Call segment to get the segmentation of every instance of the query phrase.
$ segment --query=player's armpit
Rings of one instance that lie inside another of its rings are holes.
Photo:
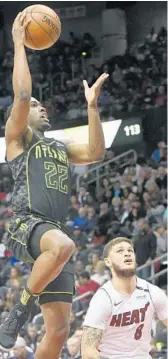
[[[93,154],[90,152],[89,145],[85,144],[68,143],[67,146],[69,160],[71,163],[84,165],[85,164],[90,164],[92,163],[101,161],[103,159],[97,157]]]
[[[81,346],[82,359],[98,359],[100,358],[100,354],[98,350],[99,348],[100,342],[103,334],[103,330],[95,328],[84,326],[83,329],[82,341]]]

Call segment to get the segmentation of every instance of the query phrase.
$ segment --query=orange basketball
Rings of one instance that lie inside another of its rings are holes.
[[[61,23],[59,18],[55,11],[50,8],[47,6],[39,4],[35,5],[33,5],[26,8],[27,11],[31,17],[31,20],[26,29],[26,35],[25,46],[32,49],[37,50],[41,50],[46,49],[52,46],[58,39],[60,35],[61,31]]]

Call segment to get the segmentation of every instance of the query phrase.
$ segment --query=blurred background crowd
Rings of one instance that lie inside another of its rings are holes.
[[[167,274],[157,275],[166,268],[167,236],[167,153],[164,133],[162,137],[158,137],[146,154],[145,149],[140,151],[135,162],[121,167],[117,162],[110,162],[106,167],[106,176],[102,176],[98,186],[93,180],[91,185],[88,176],[81,177],[78,188],[74,177],[67,221],[66,225],[71,232],[76,244],[76,251],[74,255],[76,291],[72,308],[70,334],[60,359],[81,359],[80,352],[80,346],[82,330],[82,323],[91,298],[98,288],[111,278],[109,273],[102,259],[102,251],[105,244],[110,240],[118,236],[126,236],[132,240],[135,247],[137,262],[137,273],[141,278],[148,279],[166,290],[166,280]],[[63,120],[73,125],[73,120],[87,116],[87,112],[82,85],[82,79],[86,77],[90,86],[102,71],[108,72],[110,77],[101,92],[99,99],[99,107],[103,121],[107,121],[118,112],[130,113],[165,107],[167,90],[166,54],[167,30],[161,25],[158,31],[153,28],[149,30],[141,43],[130,44],[124,54],[113,56],[99,66],[95,65],[93,58],[93,48],[98,57],[101,50],[90,30],[81,36],[73,32],[69,32],[69,37],[66,41],[60,40],[56,45],[44,52],[36,52],[28,51],[28,57],[33,83],[33,95],[41,100],[47,108],[51,122],[55,126]],[[7,164],[3,163],[0,167],[0,324],[4,321],[13,305],[17,302],[31,270],[30,265],[19,262],[5,246],[5,238],[9,220],[12,215],[11,201],[13,182],[10,171]],[[29,323],[22,330],[13,351],[9,354],[0,352],[0,358],[25,359],[33,359],[35,350],[45,333],[45,327],[38,303]],[[13,51],[9,46],[1,57],[0,68],[0,125],[3,132],[5,121],[5,110],[13,102],[12,85]],[[167,346],[166,331],[156,317],[152,329],[152,357],[157,358],[165,358]],[[107,150],[104,163],[115,157],[115,148]]]

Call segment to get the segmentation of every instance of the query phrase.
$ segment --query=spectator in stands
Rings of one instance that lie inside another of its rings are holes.
[[[167,176],[166,169],[162,166],[161,165],[158,169],[158,178],[156,179],[156,183],[160,190],[164,189],[165,191],[167,188]]]
[[[121,188],[120,182],[116,182],[113,187],[112,190],[112,197],[120,197],[120,199],[123,195],[123,190]]]
[[[111,220],[111,214],[109,210],[108,205],[107,203],[101,203],[100,206],[100,210],[98,218],[96,230],[96,234],[100,236],[108,234],[107,233],[107,231],[109,227]]]
[[[87,214],[87,219],[83,225],[82,228],[85,233],[89,236],[92,234],[95,227],[97,223],[97,216],[95,212],[95,209],[92,207],[88,207]]]
[[[9,279],[6,283],[6,287],[13,288],[19,288],[21,284],[22,279],[21,274],[19,270],[19,268],[13,267],[10,271],[10,275]]]
[[[13,350],[11,354],[11,359],[34,359],[34,355],[32,350],[28,347],[27,348],[26,343],[24,339],[25,338],[19,337],[18,338],[16,342]]]
[[[84,262],[80,260],[77,260],[76,263],[75,268],[75,272],[79,277],[81,274],[81,272],[82,274],[85,268]]]
[[[154,233],[156,237],[157,241],[157,247],[156,251],[157,257],[158,257],[166,253],[167,251],[167,232],[164,226],[159,224],[155,226],[155,230]]]
[[[139,220],[141,218],[145,218],[146,216],[146,212],[142,207],[140,201],[137,200],[132,202],[132,208],[128,216],[127,220],[132,223],[135,221]]]
[[[69,356],[66,357],[66,359],[81,359],[80,349],[81,343],[81,339],[80,337],[72,336],[72,337],[68,339],[67,343],[67,347],[69,355]]]
[[[79,189],[78,198],[78,202],[82,205],[87,202],[88,196],[89,194],[87,190],[86,186],[81,186]]]
[[[123,200],[123,212],[121,218],[120,223],[123,224],[127,221],[128,221],[128,217],[131,211],[132,207],[130,201],[128,199],[124,199],[126,200]]]
[[[139,233],[135,236],[134,237],[134,244],[136,255],[137,266],[141,266],[144,264],[150,264],[153,259],[154,259],[156,255],[157,241],[156,237],[152,231],[149,227],[148,221],[145,219],[141,219],[137,222],[138,230],[139,228]],[[150,266],[149,266],[145,268],[144,268],[139,272],[138,273],[139,276],[145,279],[147,279],[150,275],[151,274],[150,270]]]
[[[110,279],[110,275],[108,271],[107,271],[105,266],[104,261],[98,261],[95,267],[94,271],[95,273],[91,275],[91,280],[92,280],[97,283],[101,286],[107,281]]]
[[[96,266],[100,260],[100,254],[97,252],[93,252],[95,253],[91,253],[91,272],[94,273]]]
[[[112,203],[111,212],[112,216],[111,220],[115,220],[119,221],[121,220],[122,212],[122,202],[120,198],[121,197],[115,197],[112,199]]]
[[[163,85],[159,86],[156,92],[155,104],[158,106],[164,106],[166,103],[166,98],[165,89]]]
[[[85,208],[82,207],[79,209],[79,213],[78,211],[79,215],[74,219],[73,227],[77,226],[78,227],[82,228],[86,222],[87,221],[87,217]]]
[[[99,284],[90,279],[90,275],[88,272],[84,271],[84,272],[80,274],[79,280],[79,284],[77,287],[77,291],[79,295],[80,295],[84,294],[88,292],[91,292],[94,293],[80,300],[81,304],[82,311],[83,310],[87,310],[88,306],[93,294],[95,293],[100,286]]]
[[[158,163],[162,161],[163,159],[165,162],[166,158],[166,146],[165,142],[161,141],[160,141],[157,146],[158,146],[158,150],[157,148],[152,154],[152,157],[151,157],[154,162]]]
[[[85,249],[87,244],[88,244],[88,239],[86,233],[85,234],[81,227],[77,226],[76,225],[73,229],[73,234],[75,243],[79,249],[80,246],[80,250]]]
[[[24,338],[27,344],[33,351],[34,353],[37,347],[37,343],[38,333],[36,326],[30,323],[27,328],[27,333]]]

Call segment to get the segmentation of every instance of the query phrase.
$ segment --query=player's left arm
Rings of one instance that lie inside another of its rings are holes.
[[[112,309],[111,300],[106,291],[100,288],[93,297],[91,301],[83,323],[83,332],[81,346],[82,359],[99,359],[100,355],[99,350],[101,340],[103,335],[106,328],[107,323],[112,314]]]
[[[83,332],[81,345],[82,359],[98,359],[100,358],[100,354],[98,349],[100,344],[103,333],[103,330],[87,326],[84,326],[83,328]]]
[[[85,93],[86,101],[87,99],[88,109],[89,135],[89,144],[79,144],[78,139],[74,142],[66,143],[67,146],[68,154],[70,162],[78,164],[87,164],[102,161],[104,157],[105,153],[105,142],[102,125],[100,119],[99,112],[97,106],[97,100],[100,93],[100,89],[109,75],[104,72],[90,88],[89,88],[88,84],[86,80],[83,81]]]

